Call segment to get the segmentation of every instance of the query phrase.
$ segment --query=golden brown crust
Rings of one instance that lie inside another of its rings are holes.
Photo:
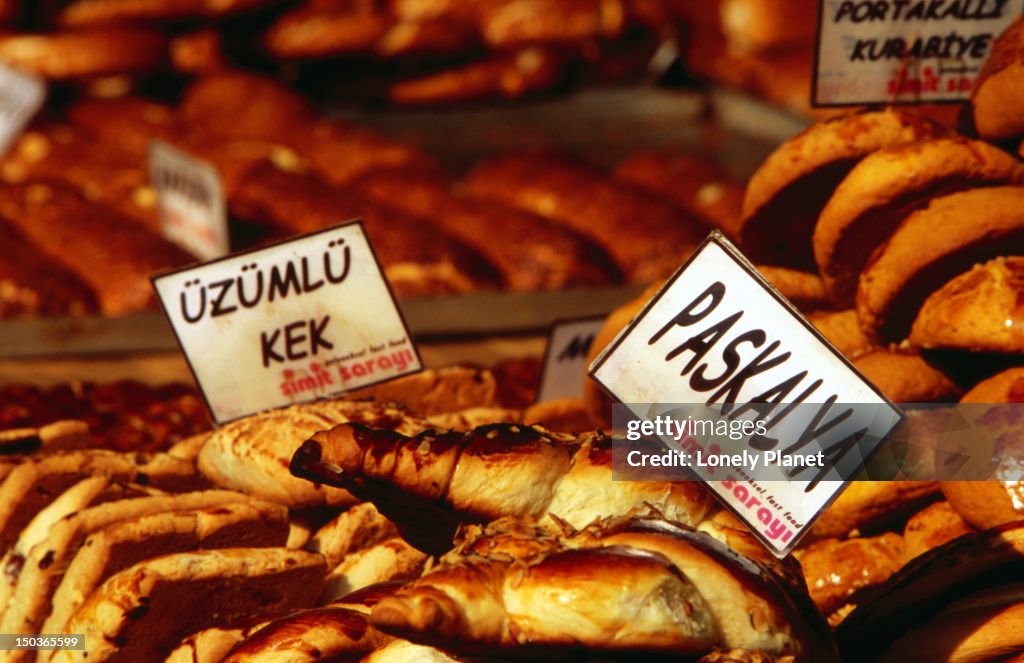
[[[25,34],[11,33],[0,37],[0,59],[11,65],[50,80],[63,80],[129,73],[143,73],[159,67],[166,58],[166,39],[160,32],[140,27],[111,27],[91,30],[60,32],[44,34]]]
[[[523,422],[529,425],[538,425],[555,432],[574,433],[592,430],[596,428],[587,411],[586,405],[582,399],[572,398],[562,398],[536,403],[525,410],[522,418]]]
[[[318,603],[323,604],[335,602],[355,592],[381,583],[411,580],[420,576],[427,561],[427,555],[414,547],[399,537],[392,537],[351,553],[327,574]]]
[[[1024,134],[1024,113],[1020,112],[1024,105],[1024,60],[1021,53],[1024,48],[1024,19],[1018,18],[992,45],[991,52],[977,79],[971,100],[975,127],[981,137],[990,140],[999,140]]]
[[[495,158],[475,166],[465,181],[470,195],[493,199],[539,214],[588,236],[605,249],[631,282],[644,283],[670,275],[705,236],[704,226],[677,208],[580,164],[551,155],[518,154]],[[623,232],[628,225],[630,241],[623,241]]]
[[[232,649],[223,663],[252,663],[280,660],[284,657],[295,663],[329,660],[352,660],[362,654],[366,654],[392,639],[371,627],[365,614],[345,608],[328,606],[296,612],[272,622],[251,635]]]
[[[829,615],[848,604],[857,602],[857,594],[871,587],[883,583],[894,573],[902,567],[904,558],[904,541],[898,534],[886,533],[874,538],[854,538],[843,541],[831,538],[816,542],[795,552],[795,556],[800,561],[811,597],[816,605],[824,614]]]
[[[909,519],[903,532],[904,546],[904,559],[908,561],[963,535],[976,531],[973,527],[964,520],[948,501],[943,501],[931,505],[923,509]]]
[[[814,524],[812,532],[815,538],[844,537],[855,531],[869,531],[900,518],[932,500],[938,490],[938,483],[919,481],[854,481],[847,487]]]
[[[1024,180],[1024,166],[1008,154],[985,143],[955,136],[879,150],[862,159],[840,183],[820,214],[813,236],[815,259],[833,300],[842,305],[852,304],[856,290],[858,277],[873,251],[888,238],[909,214],[924,207],[935,197],[968,188],[1011,184]]]
[[[976,385],[962,397],[961,402],[966,403],[1024,403],[1024,368],[1011,368],[981,382]]]
[[[335,567],[348,555],[376,544],[387,539],[396,537],[398,533],[393,523],[381,514],[372,503],[362,503],[354,506],[339,515],[320,528],[303,548],[324,556],[329,568]]]
[[[565,57],[558,52],[548,48],[530,47],[508,53],[503,53],[459,67],[395,83],[389,88],[388,97],[392,103],[403,105],[417,105],[455,103],[492,98],[515,99],[531,94],[552,89],[562,81],[565,71]]]
[[[925,209],[912,213],[886,243],[877,249],[861,275],[857,295],[857,311],[863,327],[883,340],[899,341],[905,338],[925,299],[944,284],[973,265],[1001,255],[1024,252],[1024,187],[991,187],[960,192],[934,199]]]
[[[940,488],[952,508],[970,525],[983,530],[1024,519],[1024,490],[1018,481],[1005,482],[997,481],[945,481],[940,484]]]
[[[194,260],[189,254],[131,220],[86,201],[69,189],[55,184],[24,184],[5,187],[0,194],[0,214],[15,225],[49,257],[75,273],[95,291],[101,312],[107,315],[116,315],[146,309],[155,305],[155,295],[148,278],[152,274],[167,268],[185,264]]]
[[[907,112],[886,110],[850,115],[815,125],[784,143],[767,158],[748,183],[739,231],[742,246],[752,259],[773,264],[813,267],[811,233],[821,211],[838,184],[859,160],[877,149],[910,143],[941,134],[940,128]]]
[[[379,169],[370,172],[356,183],[358,190],[376,202],[398,206],[404,212],[421,217],[480,252],[500,270],[505,287],[513,291],[563,288],[607,284],[619,275],[607,254],[586,238],[571,230],[554,225],[542,217],[487,201],[452,196],[444,178],[433,172],[408,169]]]
[[[910,342],[917,347],[1008,353],[1024,353],[1024,257],[996,258],[953,279],[926,299],[911,329]]]
[[[709,226],[721,230],[732,239],[736,239],[743,197],[743,187],[735,182],[714,162],[684,154],[650,151],[640,151],[633,154],[615,166],[614,177],[667,198],[692,214]]]
[[[891,400],[897,403],[922,403],[955,401],[960,394],[959,388],[945,375],[931,366],[918,355],[912,353],[882,349],[875,349],[853,359],[854,366],[873,384]]]
[[[114,575],[95,591],[68,623],[72,633],[85,633],[89,647],[88,661],[104,661],[116,657],[121,660],[159,660],[186,635],[211,626],[231,626],[249,620],[254,616],[312,605],[324,573],[323,559],[311,553],[275,548],[258,549],[244,548],[174,554],[143,562]],[[183,604],[189,604],[190,610],[181,610]]]
[[[830,306],[822,279],[816,274],[804,271],[768,265],[758,265],[757,270],[784,296],[802,311],[813,311]]]
[[[841,311],[824,311],[811,313],[806,318],[841,352],[849,358],[855,358],[865,354],[875,348],[875,344],[864,333],[860,327],[855,309]]]

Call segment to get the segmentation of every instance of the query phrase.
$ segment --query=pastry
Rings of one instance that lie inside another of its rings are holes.
[[[399,403],[418,416],[427,416],[461,411],[477,407],[491,407],[496,405],[497,381],[491,370],[465,366],[450,366],[438,369],[429,369],[369,387],[348,392],[346,398],[356,401],[369,401],[381,403]]]
[[[540,426],[548,430],[565,433],[578,433],[595,429],[595,425],[591,420],[585,403],[582,399],[572,398],[561,398],[537,403],[525,410],[522,417],[523,423]]]
[[[977,384],[962,397],[961,403],[1024,403],[1024,368],[1011,368]]]
[[[363,503],[356,505],[341,513],[318,530],[303,548],[323,555],[329,568],[335,568],[346,556],[398,536],[398,532],[393,523],[381,514],[372,503]]]
[[[869,352],[876,347],[872,340],[866,336],[860,328],[855,309],[841,311],[823,311],[810,313],[807,318],[821,334],[843,354],[849,358],[856,358]]]
[[[192,262],[193,258],[186,252],[131,220],[105,208],[90,203],[73,191],[61,185],[28,183],[3,188],[0,192],[0,216],[12,223],[50,258],[72,271],[95,291],[101,313],[108,315],[117,315],[149,308],[155,305],[155,295],[148,277],[155,272]]]
[[[822,279],[814,273],[782,267],[767,265],[757,265],[757,270],[762,276],[796,307],[802,311],[813,311],[829,307],[828,297]]]
[[[908,561],[959,537],[977,531],[962,518],[949,502],[941,501],[924,508],[908,520],[903,532],[904,548],[904,559]]]
[[[143,167],[151,141],[155,139],[170,141],[181,131],[175,109],[161,103],[135,96],[127,96],[111,99],[80,99],[71,104],[66,111],[67,121],[71,126],[82,130],[93,139],[93,147],[111,145],[133,158],[138,167]]]
[[[243,12],[271,4],[274,0],[150,0],[143,2],[136,0],[72,0],[57,15],[56,20],[59,25],[67,27],[88,26],[102,24],[137,23],[220,17]]]
[[[539,214],[589,237],[606,251],[630,282],[643,283],[666,277],[676,270],[704,237],[704,227],[686,213],[627,185],[616,182],[587,167],[562,158],[535,154],[518,154],[499,157],[477,164],[468,175],[464,185],[471,195],[495,200]],[[623,241],[624,233],[628,234],[630,241]]]
[[[936,197],[964,189],[1024,182],[1024,166],[1008,154],[983,142],[956,137],[943,138],[879,150],[863,158],[840,183],[820,214],[813,236],[815,258],[833,300],[840,305],[850,305],[856,292],[858,277],[873,251],[888,238],[904,219],[914,211],[925,208]]]
[[[895,403],[915,403],[946,402],[957,399],[961,391],[948,377],[925,362],[918,354],[884,349],[874,349],[853,359],[853,365],[868,381],[874,385],[887,397]]]
[[[1024,98],[1021,85],[1024,68],[1022,61],[1022,47],[1024,43],[1024,19],[1019,18],[992,43],[991,51],[975,83],[971,98],[974,124],[980,136],[988,140],[1000,140],[1024,135]]]
[[[160,660],[188,634],[213,626],[231,626],[257,615],[310,606],[324,574],[324,561],[316,554],[279,548],[235,548],[168,555],[143,562],[114,575],[93,593],[69,621],[69,632],[85,634],[88,651],[63,650],[54,654],[52,661],[129,661]],[[190,610],[180,610],[183,602],[191,606]]]
[[[479,426],[496,423],[520,423],[523,419],[523,412],[516,409],[497,407],[472,407],[464,410],[430,415],[425,418],[436,428],[442,430],[452,430],[462,432],[467,432]]]
[[[564,0],[555,4],[541,0],[511,0],[504,2],[482,3],[479,7],[479,19],[484,42],[494,49],[505,49],[537,43],[560,44],[573,44],[592,39],[611,39],[620,35],[626,27],[627,21],[626,3],[621,0]]]
[[[166,38],[158,31],[143,27],[105,27],[93,29],[34,34],[10,32],[0,37],[0,61],[49,80],[60,81],[118,74],[133,74],[144,73],[160,67],[166,56]]]
[[[293,453],[303,441],[319,431],[326,430],[342,422],[351,421],[384,429],[397,430],[410,435],[430,427],[395,408],[382,405],[326,400],[269,411],[230,423],[211,434],[198,456],[198,469],[215,484],[250,494],[255,497],[297,508],[352,505],[357,501],[346,491],[301,480],[288,474],[288,465]]]
[[[502,53],[458,67],[399,81],[391,85],[388,91],[388,101],[400,105],[450,104],[490,98],[515,99],[528,95],[553,89],[564,79],[566,68],[565,58],[558,52],[548,48],[530,47],[507,53]]]
[[[509,515],[535,517],[582,527],[597,517],[626,514],[650,504],[667,517],[692,525],[700,521],[712,505],[708,493],[696,482],[611,481],[611,440],[597,433],[577,439],[518,424],[485,425],[465,434],[427,431],[413,437],[355,424],[343,424],[314,435],[296,451],[291,466],[294,474],[311,480],[345,487],[374,502],[412,544],[431,552],[451,540],[443,528],[454,526],[459,520],[482,521]]]
[[[156,556],[193,550],[244,547],[258,548],[284,546],[288,529],[287,511],[283,506],[254,500],[242,503],[232,503],[201,509],[160,513],[114,523],[88,536],[70,562],[52,597],[53,610],[42,625],[42,632],[63,633],[70,617],[102,582],[115,573],[134,564]]]
[[[938,491],[938,483],[925,481],[868,481],[858,480],[850,483],[831,505],[827,508],[813,525],[812,536],[816,539],[835,537],[842,538],[854,532],[873,532],[917,510],[923,505],[933,501]]]
[[[829,619],[833,626],[842,621],[842,616],[850,611],[848,606],[856,605],[864,594],[885,581],[903,566],[904,554],[904,541],[899,535],[889,532],[873,538],[852,538],[847,540],[829,539],[818,541],[794,552],[803,570],[811,597],[816,605]]]
[[[583,236],[553,224],[542,217],[487,201],[468,199],[451,195],[446,180],[434,172],[408,169],[378,169],[370,172],[356,183],[358,190],[374,201],[399,207],[402,211],[422,218],[478,251],[498,268],[505,288],[511,291],[553,289],[601,285],[617,279],[618,272],[605,252]]]
[[[318,602],[322,604],[331,602],[346,596],[353,592],[379,583],[400,580],[408,580],[418,577],[422,572],[427,560],[427,555],[413,547],[399,537],[393,537],[354,551],[345,556],[336,567],[328,573]]]
[[[927,207],[911,214],[885,244],[875,251],[860,278],[857,295],[858,316],[864,329],[885,341],[899,341],[905,338],[925,299],[955,276],[968,270],[974,264],[1002,255],[1024,252],[1024,187],[992,187],[965,191],[933,199]]]
[[[885,110],[850,115],[817,124],[784,143],[765,160],[748,182],[738,232],[742,249],[751,259],[765,263],[806,268],[814,268],[811,240],[812,231],[823,208],[840,182],[861,159],[878,149],[908,144],[939,135],[944,132],[940,127],[905,111]]]
[[[977,352],[1024,353],[1024,257],[1005,257],[992,260],[956,277],[930,295],[923,304],[911,329],[910,342],[917,347],[932,349],[950,349]]]
[[[412,643],[401,639],[394,639],[375,650],[361,660],[361,663],[459,663],[459,659],[455,658],[436,648]]]
[[[719,229],[730,238],[735,240],[743,199],[743,189],[725,173],[721,167],[710,161],[683,154],[649,151],[642,151],[631,155],[617,165],[614,171],[614,177],[667,198],[690,213],[710,227]]]
[[[254,623],[236,627],[227,628],[211,627],[186,636],[171,652],[167,657],[165,663],[221,663],[233,647],[270,622],[264,618],[256,618]]]

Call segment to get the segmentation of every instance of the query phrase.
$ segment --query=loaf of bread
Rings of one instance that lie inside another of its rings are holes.
[[[738,231],[741,244],[749,258],[766,263],[807,268],[814,268],[811,235],[820,213],[838,185],[859,160],[878,149],[912,143],[944,133],[941,128],[908,112],[892,110],[849,115],[814,125],[781,145],[763,162],[748,183]]]
[[[992,260],[982,265],[976,265],[969,271],[953,279],[930,295],[924,302],[911,329],[910,342],[917,347],[932,349],[948,349],[979,352],[1024,353],[1024,312],[1021,307],[1024,297],[1024,257],[1005,257]]]
[[[703,238],[705,227],[682,210],[579,164],[552,155],[520,154],[500,157],[478,164],[470,172],[465,182],[468,192],[473,196],[492,199],[539,214],[589,237],[606,251],[629,281],[643,283],[666,277],[678,268]]]
[[[618,273],[607,254],[584,236],[527,212],[486,201],[452,196],[444,178],[431,171],[403,169],[377,169],[357,181],[358,190],[373,201],[399,207],[402,211],[427,220],[433,225],[477,250],[499,269],[505,289],[530,291],[601,285],[617,280]]]
[[[986,143],[957,137],[931,140],[877,151],[862,159],[841,182],[821,212],[813,237],[815,258],[834,302],[845,306],[853,303],[858,277],[874,250],[883,243],[910,213],[926,207],[933,198],[967,188],[1004,185],[1024,182],[1024,166],[1008,154]]]
[[[933,199],[927,207],[910,215],[888,241],[875,252],[861,275],[857,295],[858,316],[865,330],[886,341],[900,341],[906,338],[922,305],[929,295],[954,277],[966,271],[974,264],[1007,254],[1024,254],[1024,187],[1007,186],[968,190]]]
[[[139,225],[134,221],[102,207],[90,203],[73,191],[61,185],[30,183],[0,188],[0,216],[13,224],[48,257],[73,272],[93,289],[96,294],[100,311],[107,315],[118,315],[155,306],[155,295],[148,277],[161,270],[189,263],[194,260],[188,253]]]
[[[144,661],[161,660],[188,634],[214,626],[229,627],[252,619],[254,615],[278,613],[312,605],[325,571],[322,558],[312,553],[276,548],[234,548],[167,555],[143,562],[115,574],[96,590],[69,621],[69,632],[85,634],[88,650],[63,650],[53,654],[51,661]]]

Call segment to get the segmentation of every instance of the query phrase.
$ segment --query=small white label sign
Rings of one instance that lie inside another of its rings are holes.
[[[738,416],[747,403],[768,401],[756,414],[780,449],[799,440],[802,449],[823,449],[831,469],[793,478],[779,467],[760,468],[759,480],[741,471],[688,466],[724,504],[738,515],[775,555],[786,555],[816,518],[846,485],[840,477],[851,477],[886,436],[901,422],[904,415],[869,383],[773,288],[720,233],[715,232],[590,366],[592,378],[638,417],[649,420],[678,411],[681,404],[699,404],[722,409],[722,417]],[[716,439],[715,454],[744,454],[753,438],[726,438]]]
[[[42,106],[45,100],[47,91],[45,82],[38,77],[0,63],[0,155],[6,154],[17,138]]]
[[[818,36],[812,104],[816,106],[835,106],[888,103],[925,103],[968,99],[981,68],[990,54],[993,41],[1024,11],[1024,0],[910,0],[892,1],[870,0],[819,0]]]
[[[329,396],[419,371],[422,363],[360,222],[356,221],[251,251],[154,277],[153,285],[215,420],[221,423],[267,409]]]
[[[151,182],[157,193],[160,224],[165,237],[202,259],[210,259],[226,255],[229,251],[229,239],[225,198],[218,172],[213,166],[161,141],[155,141],[150,145],[149,166]]]
[[[563,398],[582,398],[587,366],[587,357],[596,335],[604,323],[604,316],[561,321],[556,321],[550,328],[537,398],[537,402]]]

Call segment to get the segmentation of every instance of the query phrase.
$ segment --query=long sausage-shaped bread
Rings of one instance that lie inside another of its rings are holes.
[[[345,486],[375,502],[415,546],[420,538],[410,532],[423,527],[425,509],[441,506],[457,520],[492,520],[507,515],[555,519],[580,528],[602,516],[623,515],[650,504],[671,519],[693,525],[701,521],[712,505],[707,492],[695,482],[612,481],[612,441],[599,433],[577,439],[534,427],[511,424],[484,425],[466,433],[440,433],[430,430],[410,438],[389,430],[375,430],[359,424],[343,424],[315,435],[297,450],[291,464],[292,472],[313,481]]]
[[[682,210],[583,165],[556,156],[536,154],[516,154],[496,158],[477,165],[468,175],[465,184],[470,195],[496,200],[547,217],[592,239],[606,250],[631,282],[649,282],[667,276],[677,269],[705,235],[705,227]]]

